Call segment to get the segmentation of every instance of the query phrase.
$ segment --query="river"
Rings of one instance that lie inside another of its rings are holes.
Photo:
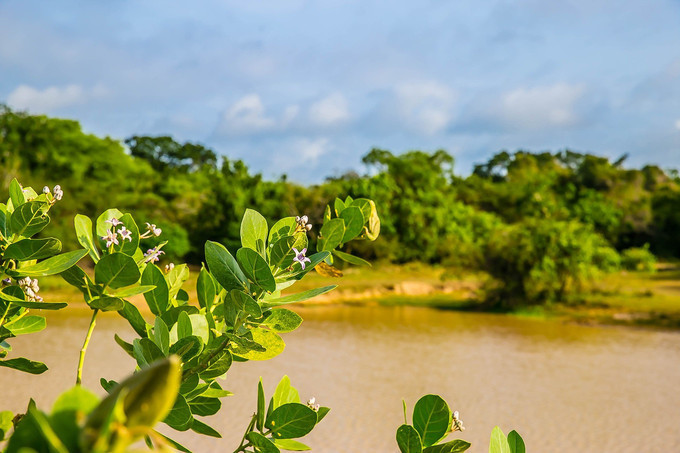
[[[428,393],[441,394],[459,412],[467,430],[456,435],[473,443],[470,452],[487,452],[490,431],[497,423],[506,433],[514,428],[523,435],[530,453],[680,452],[680,333],[619,327],[586,326],[493,315],[414,308],[328,306],[297,309],[306,320],[298,331],[284,335],[287,346],[283,354],[268,362],[234,363],[223,386],[237,395],[225,399],[222,411],[206,421],[223,433],[225,439],[215,440],[187,433],[174,436],[196,452],[231,452],[236,447],[255,407],[257,379],[262,376],[269,396],[282,375],[288,374],[304,399],[314,396],[319,403],[333,408],[325,420],[303,440],[318,453],[351,452],[396,452],[395,429],[403,422],[402,397],[411,409],[419,397]],[[78,352],[90,317],[66,311],[50,315],[45,332],[12,339],[13,357],[20,355],[46,362],[51,370],[38,377],[0,368],[0,408],[21,412],[31,395],[43,409],[74,382]],[[107,313],[99,318],[86,362],[84,384],[102,394],[99,377],[120,378],[135,368],[133,362],[113,341],[114,331],[129,339],[134,336],[124,320]]]

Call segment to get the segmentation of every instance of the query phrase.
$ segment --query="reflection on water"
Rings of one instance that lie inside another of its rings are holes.
[[[680,452],[680,365],[680,333],[608,327],[588,327],[479,314],[448,312],[420,308],[352,307],[337,306],[298,309],[306,321],[298,331],[284,336],[288,346],[282,355],[268,362],[235,363],[224,386],[237,394],[225,400],[222,412],[207,421],[223,433],[225,440],[212,440],[186,433],[175,436],[198,452],[226,452],[235,448],[254,408],[257,377],[263,376],[268,395],[283,374],[288,374],[304,400],[314,395],[319,403],[333,408],[328,417],[304,440],[318,452],[398,452],[394,438],[396,427],[403,422],[401,398],[411,407],[422,394],[439,393],[460,412],[467,428],[461,437],[474,443],[471,452],[486,452],[491,428],[498,423],[506,433],[517,428],[533,452]],[[1,408],[21,411],[31,394],[45,408],[74,381],[78,351],[89,320],[87,316],[57,314],[49,319],[47,331],[13,340],[15,353],[46,362],[51,370],[41,376],[30,376],[10,370],[0,369]],[[134,337],[126,322],[114,316],[104,316],[98,321],[86,364],[84,384],[100,392],[99,377],[121,378],[134,367],[133,361],[114,344],[113,333],[123,331],[126,338]]]

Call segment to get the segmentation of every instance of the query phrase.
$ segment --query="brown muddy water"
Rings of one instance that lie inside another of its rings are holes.
[[[410,408],[425,393],[440,393],[459,413],[468,429],[458,436],[472,442],[471,452],[487,452],[490,431],[497,423],[506,433],[514,428],[522,434],[530,452],[680,452],[680,333],[617,327],[590,327],[493,315],[450,312],[423,308],[334,306],[297,309],[306,320],[298,331],[283,336],[288,346],[282,355],[268,362],[235,363],[223,386],[237,395],[224,400],[222,412],[205,420],[224,434],[220,441],[184,432],[175,437],[196,452],[231,452],[236,447],[255,407],[257,379],[262,376],[269,396],[282,375],[288,374],[304,399],[314,396],[318,402],[332,408],[329,415],[304,441],[317,452],[397,452],[395,430],[403,422],[402,397]],[[12,340],[14,357],[21,355],[46,362],[51,370],[38,377],[6,369],[0,369],[0,408],[21,412],[31,395],[43,409],[74,382],[78,353],[90,317],[86,312],[81,315],[65,312],[50,316],[46,331]],[[99,377],[119,379],[133,370],[134,363],[113,341],[114,331],[129,339],[134,337],[124,320],[112,315],[100,316],[87,357],[84,384],[102,394]]]

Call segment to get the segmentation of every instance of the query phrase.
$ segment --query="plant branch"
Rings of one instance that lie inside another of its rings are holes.
[[[98,313],[99,309],[94,309],[92,317],[90,323],[83,346],[80,351],[79,361],[78,365],[76,381],[76,385],[81,385],[82,379],[82,373],[84,362],[86,352],[94,329],[96,324],[96,317]]]

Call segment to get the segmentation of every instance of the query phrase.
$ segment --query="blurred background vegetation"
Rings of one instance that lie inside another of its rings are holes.
[[[624,269],[653,271],[656,258],[670,259],[680,258],[680,177],[677,170],[667,170],[651,165],[636,169],[624,167],[626,155],[613,162],[604,157],[567,150],[556,152],[500,152],[465,177],[453,174],[454,157],[442,150],[434,152],[411,151],[400,155],[376,148],[363,157],[366,174],[351,172],[308,187],[288,181],[285,175],[274,181],[265,181],[260,174],[253,174],[241,160],[230,160],[197,143],[179,143],[168,136],[132,136],[122,142],[84,133],[78,122],[19,112],[0,105],[0,182],[5,192],[12,177],[37,188],[61,184],[66,196],[54,209],[53,222],[44,234],[65,238],[65,250],[78,247],[72,225],[76,212],[93,217],[112,206],[162,228],[168,257],[199,264],[206,239],[217,240],[234,250],[239,244],[240,220],[246,208],[254,207],[270,221],[284,216],[308,214],[312,223],[320,223],[325,206],[337,196],[367,197],[375,200],[382,220],[381,240],[353,245],[349,251],[371,261],[398,263],[418,262],[483,271],[492,277],[485,289],[487,303],[502,307],[568,300],[584,283],[602,273]]]

